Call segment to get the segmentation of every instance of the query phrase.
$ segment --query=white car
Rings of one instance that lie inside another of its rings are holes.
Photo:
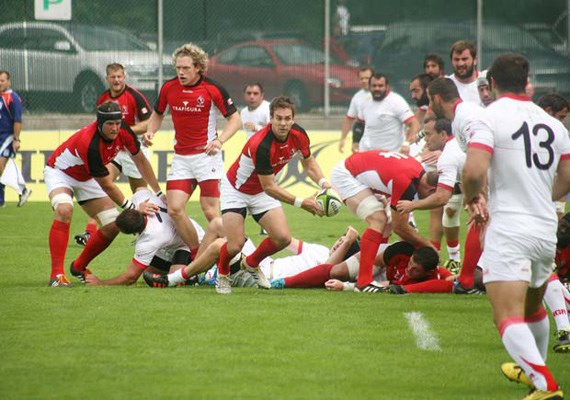
[[[107,87],[105,83],[106,65],[117,62],[125,66],[128,84],[143,92],[158,92],[158,54],[130,33],[112,28],[73,24],[61,25],[49,22],[20,22],[0,25],[0,68],[10,72],[14,90],[22,94],[27,93],[31,104],[35,106],[40,98],[52,103],[57,98],[65,100],[66,111],[93,112],[98,97]],[[170,75],[172,71],[168,56],[162,60],[170,65],[165,66],[165,74]]]

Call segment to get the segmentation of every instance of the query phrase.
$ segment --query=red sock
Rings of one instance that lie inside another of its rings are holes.
[[[232,258],[228,253],[227,250],[227,243],[228,242],[224,243],[220,249],[220,252],[218,264],[218,273],[222,275],[229,275],[230,273],[230,266],[229,264]]]
[[[54,220],[49,232],[49,245],[51,261],[51,274],[50,279],[55,279],[56,275],[60,274],[64,274],[64,263],[66,251],[69,239],[70,225],[69,223],[65,223],[57,220]]]
[[[190,260],[193,261],[196,257],[199,250],[199,247],[195,247],[195,248],[190,249]]]
[[[246,258],[246,263],[251,267],[258,267],[260,262],[267,257],[277,252],[282,249],[277,246],[270,238],[265,238],[260,244],[255,251]]]
[[[481,231],[479,226],[473,224],[468,231],[465,244],[464,258],[458,279],[461,284],[464,288],[472,288],[474,284],[474,274],[477,264],[482,253],[480,242],[480,235]]]
[[[85,232],[86,232],[92,235],[96,232],[97,228],[97,227],[96,223],[88,223],[85,228]]]
[[[449,281],[438,279],[431,279],[426,281],[418,283],[406,285],[402,287],[409,293],[451,293],[453,285],[453,281]]]
[[[325,282],[330,279],[330,272],[334,264],[322,264],[314,267],[310,269],[290,277],[284,278],[286,288],[322,288]]]
[[[360,244],[361,246],[360,263],[357,284],[358,287],[363,287],[373,281],[373,265],[379,246],[382,241],[382,234],[379,232],[369,227],[363,233]]]
[[[441,243],[438,241],[430,241],[433,246],[438,250],[436,251],[440,251],[441,249]]]
[[[74,268],[81,271],[85,270],[89,263],[93,259],[107,248],[111,243],[116,235],[111,238],[108,238],[102,235],[100,230],[98,230],[93,234],[92,234],[87,244],[77,259],[73,261]]]
[[[457,240],[447,240],[447,246],[450,247],[457,247],[459,243],[459,240],[455,239]]]

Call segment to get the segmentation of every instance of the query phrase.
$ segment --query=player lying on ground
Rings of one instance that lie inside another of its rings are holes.
[[[138,209],[125,210],[117,217],[116,224],[119,230],[123,233],[137,235],[135,242],[135,253],[126,271],[110,279],[102,280],[93,274],[88,274],[85,279],[88,285],[129,285],[135,283],[145,270],[150,267],[154,272],[166,266],[168,272],[169,266],[174,270],[187,265],[191,259],[190,251],[182,239],[177,233],[173,222],[167,211],[166,206],[162,200],[155,196],[146,188],[140,188],[134,195],[132,201]],[[222,234],[221,217],[212,218],[205,233],[199,224],[190,218],[190,220],[197,232],[199,240],[207,246]],[[146,214],[155,214],[150,216]]]
[[[265,275],[271,279],[277,279],[297,274],[310,268],[316,264],[325,262],[338,263],[359,251],[358,234],[354,228],[348,227],[347,231],[330,249],[318,244],[308,243],[292,238],[291,244],[286,248],[294,255],[287,257],[273,259],[268,258],[261,262],[260,267]],[[201,252],[195,260],[187,266],[167,275],[145,272],[144,277],[149,286],[160,287],[175,286],[207,270],[210,277],[215,277],[217,273],[217,267],[212,267],[217,261],[222,247],[225,243],[225,239],[217,239]],[[242,250],[243,254],[233,258],[230,264],[230,275],[231,285],[235,287],[257,287],[257,283],[254,277],[248,272],[240,267],[240,259],[255,251],[255,246],[248,238]]]

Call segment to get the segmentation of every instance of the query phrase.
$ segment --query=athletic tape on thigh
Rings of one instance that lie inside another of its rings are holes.
[[[460,226],[460,219],[462,200],[462,195],[461,194],[457,195],[453,195],[448,202],[444,207],[442,219],[442,226],[446,228],[452,228]],[[447,216],[447,209],[455,211],[452,217]]]
[[[375,198],[376,197],[372,195],[363,199],[359,204],[356,211],[356,215],[363,220],[364,220],[369,216],[375,212],[384,210],[384,205]]]
[[[73,208],[73,199],[69,194],[65,193],[60,193],[52,197],[51,202],[52,206],[54,210],[61,204],[70,204]]]
[[[119,214],[119,213],[113,206],[113,208],[101,211],[96,215],[99,220],[101,224],[101,226],[105,226],[109,224],[114,222]]]
[[[360,262],[358,258],[354,255],[350,257],[345,261],[347,265],[349,274],[349,280],[352,281],[356,280],[358,275]]]

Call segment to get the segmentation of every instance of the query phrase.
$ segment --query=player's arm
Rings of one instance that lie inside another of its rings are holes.
[[[447,204],[452,194],[452,188],[438,186],[435,192],[425,198],[411,201],[407,200],[402,200],[398,201],[396,208],[399,213],[405,212],[409,213],[417,209],[421,210],[425,210],[437,208],[443,206]]]
[[[355,118],[346,115],[343,121],[341,128],[341,134],[339,142],[339,152],[342,153],[344,152],[344,148],[347,137]]]
[[[424,246],[433,247],[431,243],[426,239],[419,234],[415,229],[410,226],[408,222],[409,218],[409,212],[392,212],[392,223],[394,231],[402,240],[411,244],[416,247],[420,247]]]
[[[154,110],[148,120],[146,133],[144,133],[143,139],[143,143],[148,146],[152,146],[152,141],[156,133],[161,126],[162,122],[164,118],[164,114],[160,114]]]
[[[13,135],[14,139],[12,143],[12,146],[14,150],[15,153],[19,150],[21,142],[20,141],[20,135],[22,127],[22,123],[20,122],[14,122],[13,127]]]
[[[210,155],[216,153],[221,150],[223,144],[229,140],[242,126],[241,118],[239,113],[235,112],[226,117],[227,121],[221,133],[216,140],[211,141],[206,145],[205,149],[205,153]]]
[[[130,206],[130,201],[126,198],[118,187],[114,182],[112,177],[109,173],[109,175],[98,177],[94,177],[100,186],[111,199],[116,204],[122,207]]]
[[[131,261],[126,271],[110,279],[102,280],[93,274],[87,274],[85,279],[87,284],[92,286],[99,285],[130,285],[135,283],[143,272],[141,268]]]
[[[308,157],[301,160],[301,164],[303,165],[304,170],[309,177],[322,188],[331,188],[330,183],[325,179],[319,164],[312,155]]]
[[[280,201],[303,209],[315,215],[322,216],[323,214],[323,210],[313,197],[306,198],[304,199],[296,197],[285,189],[276,184],[274,178],[274,174],[262,175],[258,173],[258,178],[263,189],[268,195]]]
[[[143,133],[147,132],[149,123],[149,119],[143,121],[141,121],[129,127],[132,129],[135,134],[140,135],[145,134]]]
[[[160,187],[153,169],[148,160],[144,155],[142,151],[140,151],[135,154],[131,154],[131,157],[137,167],[143,178],[149,185],[151,187],[155,194],[161,192]]]
[[[557,169],[557,174],[554,181],[552,198],[554,201],[558,200],[566,195],[570,190],[570,159],[566,159],[562,158],[560,162]]]
[[[415,143],[417,140],[419,130],[420,131],[421,127],[420,123],[417,118],[414,116],[410,118],[405,122],[405,126],[407,127],[405,135],[406,139],[409,143]]]
[[[480,222],[485,222],[488,218],[488,211],[482,195],[486,181],[488,169],[491,161],[492,153],[477,147],[469,146],[467,151],[467,155],[462,175],[462,188],[464,195],[464,200],[468,207],[471,216],[476,218]]]

